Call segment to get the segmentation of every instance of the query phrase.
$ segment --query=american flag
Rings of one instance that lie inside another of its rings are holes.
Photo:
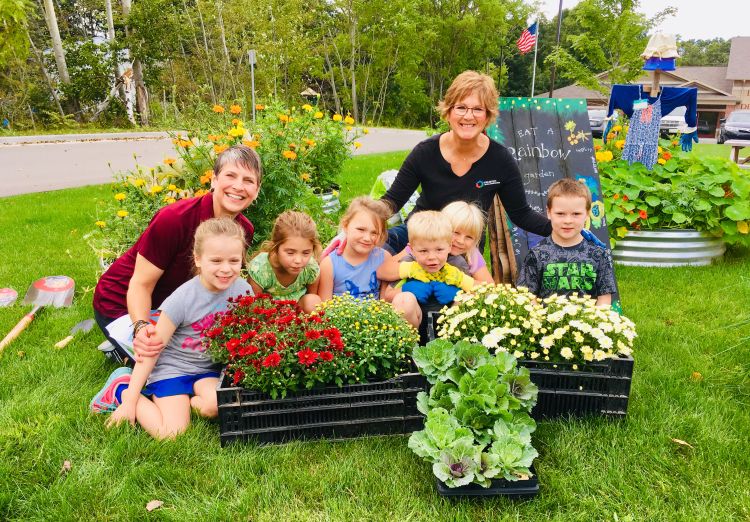
[[[534,46],[536,41],[537,29],[537,21],[530,26],[522,32],[516,44],[522,55],[530,51]]]

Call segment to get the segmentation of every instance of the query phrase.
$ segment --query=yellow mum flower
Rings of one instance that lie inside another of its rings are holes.
[[[99,220],[95,222],[95,225],[99,227],[99,228],[103,228],[106,227],[106,222]]]
[[[662,154],[661,153],[663,152],[663,148],[660,146],[658,146],[658,153]]]
[[[321,119],[323,117],[323,113],[321,111],[317,111],[314,115],[314,118],[317,119]]]
[[[212,107],[212,111],[216,113],[224,113],[225,111],[224,107],[220,105],[215,105]]]
[[[237,105],[235,104],[230,106],[230,113],[235,115],[240,114],[242,110],[240,105]]]
[[[172,166],[177,161],[173,158],[169,157],[167,158],[166,158],[162,161],[167,165]]]
[[[350,116],[348,114],[346,118],[344,118],[344,123],[348,125],[353,125],[355,122],[355,120]]]
[[[294,152],[290,150],[284,150],[282,154],[286,159],[293,160],[297,158],[297,154]]]
[[[304,104],[303,106],[302,104],[302,109],[306,111],[307,112],[311,112],[313,108],[312,106],[308,104]]]
[[[334,122],[335,121],[338,122],[342,121],[343,117],[339,114],[334,114],[332,118]]]
[[[117,216],[121,218],[127,217],[128,215],[128,211],[124,210],[120,210],[117,212]]]
[[[123,201],[125,198],[126,200],[126,195],[123,193],[117,193],[116,195],[115,193],[114,199],[118,201]]]

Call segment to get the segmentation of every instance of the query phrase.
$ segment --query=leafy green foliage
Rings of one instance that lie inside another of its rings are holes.
[[[528,369],[516,367],[516,359],[507,353],[493,358],[485,346],[464,341],[455,344],[438,339],[415,349],[414,360],[420,370],[433,384],[428,394],[423,392],[418,395],[418,409],[427,416],[424,430],[413,433],[409,440],[409,447],[419,456],[432,463],[435,476],[449,487],[459,487],[473,482],[489,488],[491,478],[500,477],[513,481],[530,475],[530,467],[537,453],[531,444],[531,434],[537,426],[528,414],[536,403],[538,390],[530,381]]]

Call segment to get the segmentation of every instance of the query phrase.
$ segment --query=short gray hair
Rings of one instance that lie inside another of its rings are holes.
[[[214,176],[217,176],[220,171],[226,166],[230,164],[238,164],[256,173],[258,178],[258,185],[261,184],[263,175],[260,155],[252,148],[245,145],[239,144],[231,147],[218,154],[215,160],[213,168]]]

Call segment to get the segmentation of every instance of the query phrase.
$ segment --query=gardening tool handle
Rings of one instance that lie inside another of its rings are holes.
[[[72,341],[74,337],[73,335],[70,335],[55,344],[54,347],[59,349],[63,348]]]
[[[19,336],[26,327],[30,324],[34,317],[35,313],[39,310],[40,306],[35,306],[34,309],[23,317],[7,335],[3,339],[0,343],[0,354],[4,348],[10,344],[13,340]]]

